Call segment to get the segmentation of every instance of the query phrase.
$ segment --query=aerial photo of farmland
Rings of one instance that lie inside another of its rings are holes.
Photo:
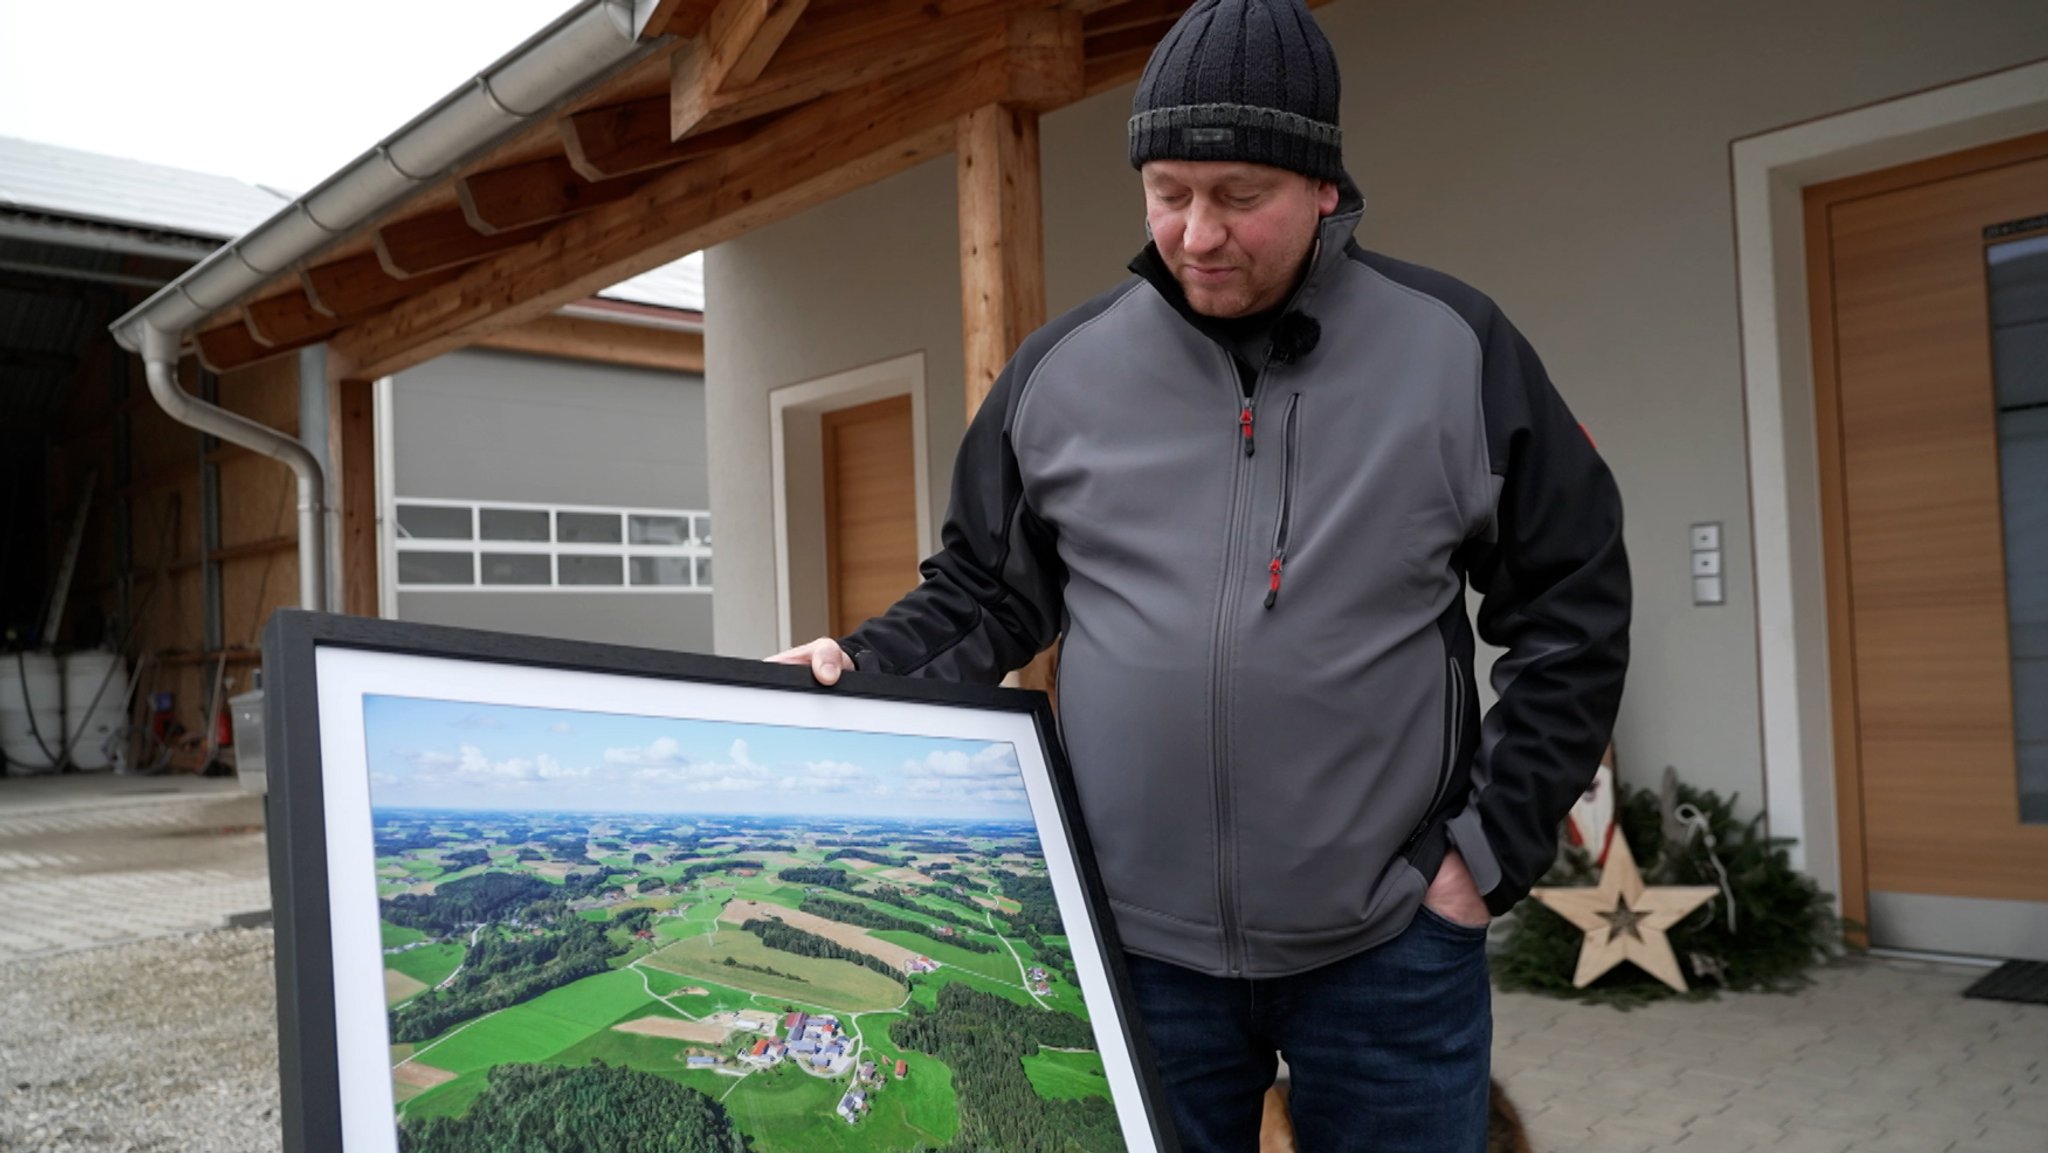
[[[368,696],[364,705],[399,1148],[407,1153],[568,1150],[664,1153],[1121,1150],[1124,1146],[1012,747],[947,739]]]

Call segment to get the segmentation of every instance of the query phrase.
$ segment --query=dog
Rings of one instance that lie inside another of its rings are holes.
[[[1490,1084],[1486,1153],[1532,1153],[1532,1149],[1518,1113],[1501,1083],[1495,1078]],[[1272,1086],[1265,1099],[1259,1153],[1303,1153],[1297,1146],[1287,1106],[1287,1083],[1283,1081]]]

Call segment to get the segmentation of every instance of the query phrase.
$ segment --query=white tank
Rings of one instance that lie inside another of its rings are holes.
[[[5,755],[9,773],[20,775],[54,772],[63,739],[63,716],[59,662],[48,653],[0,654],[0,753]]]
[[[63,659],[64,719],[66,736],[73,741],[71,764],[78,770],[126,769],[126,708],[129,688],[124,661],[117,655],[100,651],[73,652]]]

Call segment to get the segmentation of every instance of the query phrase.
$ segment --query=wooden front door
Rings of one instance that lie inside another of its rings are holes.
[[[842,636],[871,617],[881,613],[918,583],[917,517],[911,399],[906,395],[822,414],[821,423],[825,492],[826,552],[831,635]]]
[[[1845,914],[1868,925],[1873,945],[2048,960],[2048,570],[2048,135],[1808,190],[1807,211],[1826,544]]]

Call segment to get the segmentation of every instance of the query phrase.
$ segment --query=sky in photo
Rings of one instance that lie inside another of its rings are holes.
[[[373,807],[599,811],[1029,821],[1031,816],[1013,745],[962,740],[489,705],[370,694],[364,698],[366,743]]]

